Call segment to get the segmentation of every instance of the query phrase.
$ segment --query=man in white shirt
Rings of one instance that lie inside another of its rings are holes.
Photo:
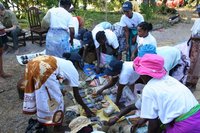
[[[137,12],[133,12],[132,9],[132,3],[130,1],[126,1],[122,6],[122,7],[124,14],[124,16],[123,14],[120,20],[120,24],[125,30],[126,43],[127,53],[128,51],[127,55],[126,60],[130,61],[132,51],[137,47],[134,45],[136,40],[137,30],[137,25],[142,22],[144,21],[144,20],[143,16],[139,13]]]
[[[104,73],[109,76],[112,76],[112,78],[110,82],[99,90],[98,89],[97,94],[101,94],[103,91],[113,86],[117,83],[118,88],[117,91],[116,104],[119,105],[119,101],[121,97],[123,89],[127,84],[130,87],[128,88],[133,88],[135,83],[140,83],[139,76],[135,71],[133,67],[133,66],[132,62],[124,62],[117,60],[112,60],[105,70]]]
[[[134,61],[134,66],[135,70],[140,76],[140,77],[146,85],[143,89],[142,94],[141,114],[140,118],[144,118],[144,122],[149,121],[148,128],[148,133],[155,133],[160,131],[160,125],[161,123],[166,125],[166,132],[171,133],[190,133],[188,132],[196,133],[200,132],[200,106],[198,102],[194,96],[188,88],[172,77],[165,74],[167,73],[164,67],[164,60],[161,56],[154,54],[146,54],[142,57],[137,57]],[[136,126],[137,127],[142,123],[133,125],[132,132]]]

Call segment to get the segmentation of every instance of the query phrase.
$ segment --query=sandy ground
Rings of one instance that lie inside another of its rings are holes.
[[[0,106],[0,133],[23,133],[27,127],[28,119],[33,116],[30,116],[22,114],[22,102],[23,101],[19,100],[17,91],[16,86],[17,82],[23,74],[24,68],[24,66],[22,66],[18,63],[16,59],[16,56],[10,47],[8,51],[4,53],[4,67],[5,71],[10,73],[13,74],[12,78],[6,79],[4,79],[0,78]],[[180,23],[176,24],[173,26],[166,29],[161,29],[157,30],[152,33],[155,37],[157,40],[159,46],[170,45],[174,45],[182,42],[187,41],[190,36],[190,30],[193,24],[193,20],[189,23]],[[20,54],[33,53],[38,52],[44,50],[45,46],[44,45],[41,47],[37,44],[33,44],[29,41],[27,41],[27,46],[25,47],[20,47],[19,55]],[[199,101],[200,99],[200,84],[198,84],[197,89],[194,93],[194,94]],[[68,100],[65,104],[69,105]]]

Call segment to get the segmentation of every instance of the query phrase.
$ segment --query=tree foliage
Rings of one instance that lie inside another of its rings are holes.
[[[54,6],[57,6],[59,0],[0,0],[5,6],[7,8],[15,11],[16,13],[18,18],[25,18],[26,16],[26,12],[29,7],[34,6],[38,7],[41,10],[45,12],[48,9]],[[88,9],[88,7],[94,7],[92,8],[96,11],[109,12],[115,11],[119,11],[121,8],[122,3],[127,0],[71,0],[73,5],[75,8],[76,9],[80,9],[80,8],[84,10]],[[154,5],[155,0],[143,0],[145,1],[142,1],[148,5]],[[164,4],[167,0],[163,0]],[[193,0],[189,0],[191,1]],[[196,0],[198,1],[200,0]]]
[[[17,15],[19,18],[23,18],[27,15],[25,13],[29,7],[34,6],[38,7],[43,10],[48,9],[54,6],[58,5],[58,1],[54,0],[3,0],[1,1],[7,9],[10,9],[14,11],[14,13],[15,11]]]
[[[25,11],[30,7],[32,6],[36,6],[42,9],[48,9],[54,6],[57,6],[58,4],[58,0],[1,0],[1,1],[5,6],[6,8],[11,9],[15,11],[20,15],[21,14]],[[92,5],[95,9],[95,10],[99,10],[101,11],[105,10],[106,0],[71,0],[72,2],[72,3],[76,9],[79,8],[80,5],[83,5],[83,9],[87,10],[88,5]],[[107,6],[110,11],[119,9],[121,5],[125,0],[110,0],[109,4],[107,1]]]

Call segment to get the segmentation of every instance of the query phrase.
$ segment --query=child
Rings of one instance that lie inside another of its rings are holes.
[[[132,53],[131,59],[134,60],[134,59],[137,55],[139,48],[140,47],[143,45],[150,44],[155,46],[156,47],[157,47],[157,43],[155,38],[152,36],[150,32],[153,28],[152,24],[147,22],[140,22],[142,23],[138,24],[137,28],[138,32],[137,41],[136,39],[137,45],[137,47]]]

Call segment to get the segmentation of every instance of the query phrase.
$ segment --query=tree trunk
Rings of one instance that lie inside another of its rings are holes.
[[[163,0],[162,5],[166,5],[167,1],[168,0]]]
[[[196,8],[199,4],[199,0],[196,0]]]
[[[76,10],[79,6],[79,1],[77,0],[75,0],[73,4],[73,5]]]
[[[193,0],[188,0],[188,4],[190,4],[195,1]]]
[[[156,6],[156,4],[155,0],[150,0],[150,5],[155,6]]]
[[[119,0],[119,1],[122,5],[123,1],[123,0]]]
[[[149,0],[143,0],[144,5],[145,4],[149,4],[148,5],[150,4]]]
[[[4,0],[6,1],[2,1],[2,2],[6,9],[9,9],[9,7],[8,3],[10,3],[9,0]]]
[[[21,11],[19,7],[20,6],[18,0],[16,3],[17,12],[19,16],[21,15]]]
[[[83,0],[83,6],[84,4],[83,9],[86,10],[87,10],[87,4],[88,0]]]

